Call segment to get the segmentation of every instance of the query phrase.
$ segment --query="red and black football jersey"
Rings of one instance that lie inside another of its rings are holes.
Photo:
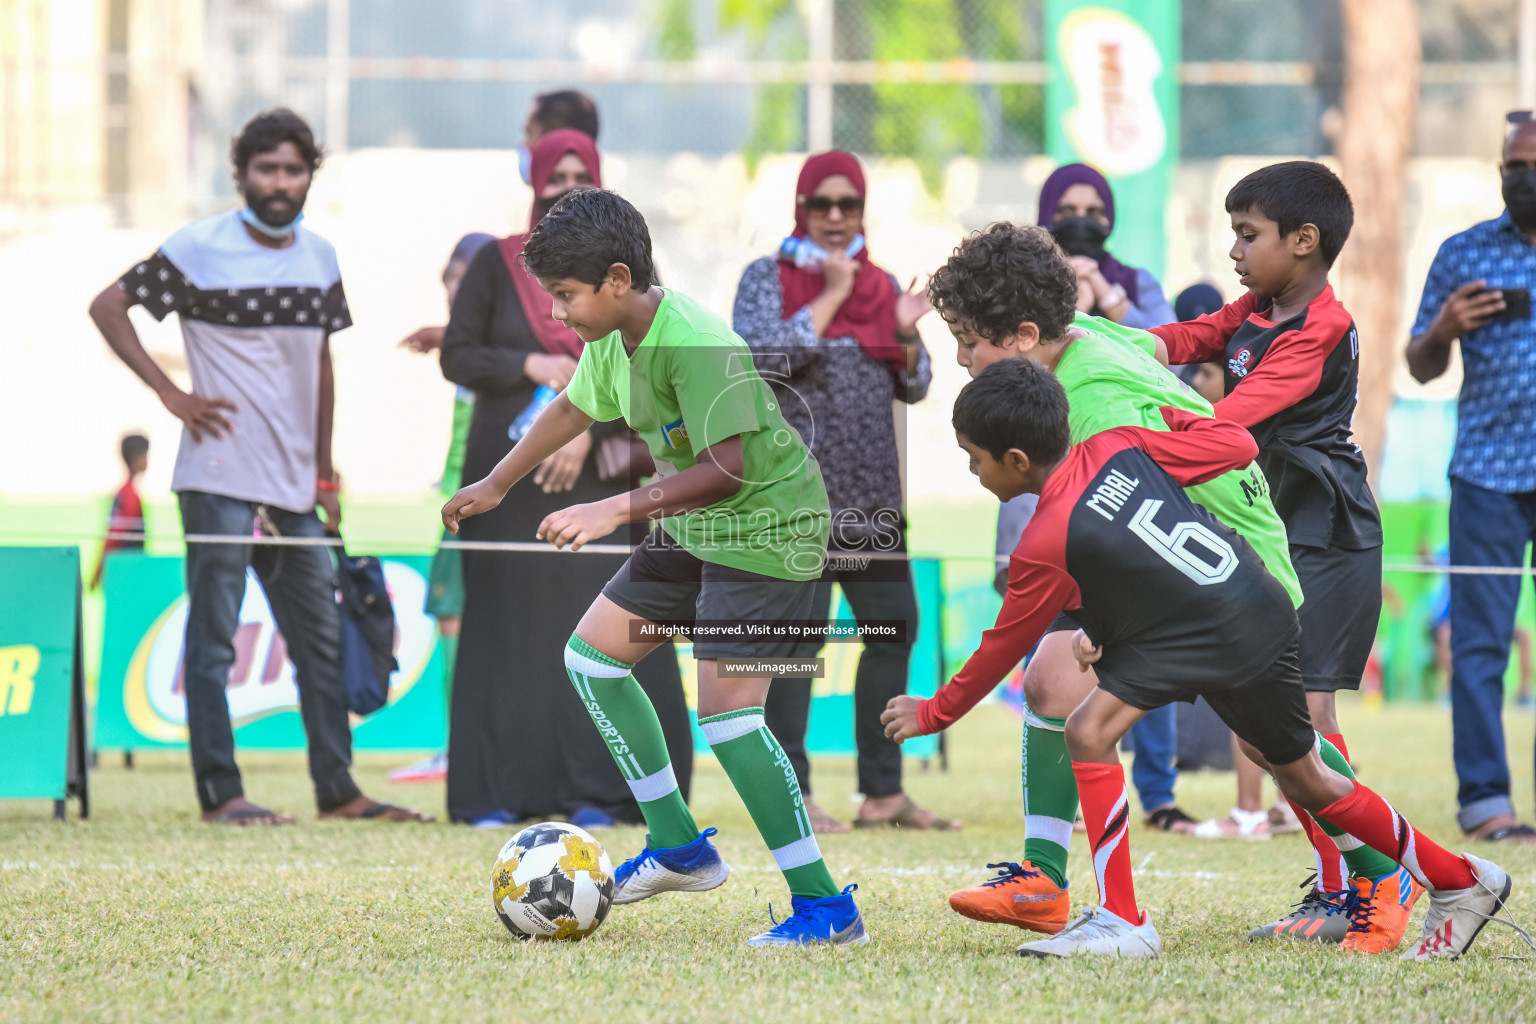
[[[1300,634],[1292,599],[1245,540],[1187,497],[1182,489],[1251,463],[1258,449],[1249,432],[1237,424],[1164,408],[1169,432],[1126,427],[1100,433],[1075,446],[1043,488],[1037,509],[1010,559],[1008,590],[996,622],[962,670],[918,710],[919,725],[926,734],[949,726],[989,693],[1032,648],[1059,612],[1069,611],[1104,652],[1096,667],[1101,679],[1119,679],[1157,698],[1192,700],[1199,693],[1236,687],[1253,679]]]
[[[1350,315],[1328,286],[1304,311],[1280,323],[1266,319],[1258,309],[1258,299],[1251,293],[1215,312],[1192,321],[1153,328],[1151,332],[1165,342],[1172,363],[1218,362],[1224,366],[1227,396],[1215,405],[1216,416],[1248,426],[1261,448],[1258,461],[1268,480],[1274,504],[1286,525],[1292,546],[1366,549],[1382,545],[1380,515],[1368,484],[1365,459],[1351,437],[1358,387],[1358,335]]]

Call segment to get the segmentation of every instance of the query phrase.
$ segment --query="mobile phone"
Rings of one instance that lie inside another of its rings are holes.
[[[1530,289],[1525,287],[1503,287],[1493,286],[1483,290],[1501,292],[1506,308],[1490,318],[1489,323],[1507,323],[1532,319],[1532,302]]]

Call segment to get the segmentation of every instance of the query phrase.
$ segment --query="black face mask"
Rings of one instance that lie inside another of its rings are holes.
[[[1502,197],[1515,223],[1522,228],[1536,228],[1536,169],[1527,169],[1504,173],[1502,180]]]
[[[535,206],[539,214],[540,219],[543,219],[558,202],[573,190],[568,190],[551,197],[537,197],[535,201]]]
[[[1050,233],[1068,256],[1086,256],[1098,260],[1106,256],[1105,245],[1109,231],[1099,219],[1088,216],[1061,218],[1051,225]]]

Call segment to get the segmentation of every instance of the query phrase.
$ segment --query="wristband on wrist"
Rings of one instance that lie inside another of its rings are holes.
[[[317,478],[315,487],[319,490],[335,493],[339,492],[339,487],[335,481],[321,478]]]

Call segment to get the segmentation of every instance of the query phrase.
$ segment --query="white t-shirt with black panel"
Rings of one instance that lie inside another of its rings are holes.
[[[300,225],[292,244],[278,250],[252,240],[236,209],[188,224],[171,235],[154,254],[125,273],[118,284],[159,321],[175,311],[179,318],[195,395],[226,399],[239,409],[226,415],[233,428],[218,439],[207,433],[196,443],[184,428],[171,481],[173,491],[201,491],[303,512],[314,508],[321,347],[327,335],[351,325],[334,248],[328,241]]]

